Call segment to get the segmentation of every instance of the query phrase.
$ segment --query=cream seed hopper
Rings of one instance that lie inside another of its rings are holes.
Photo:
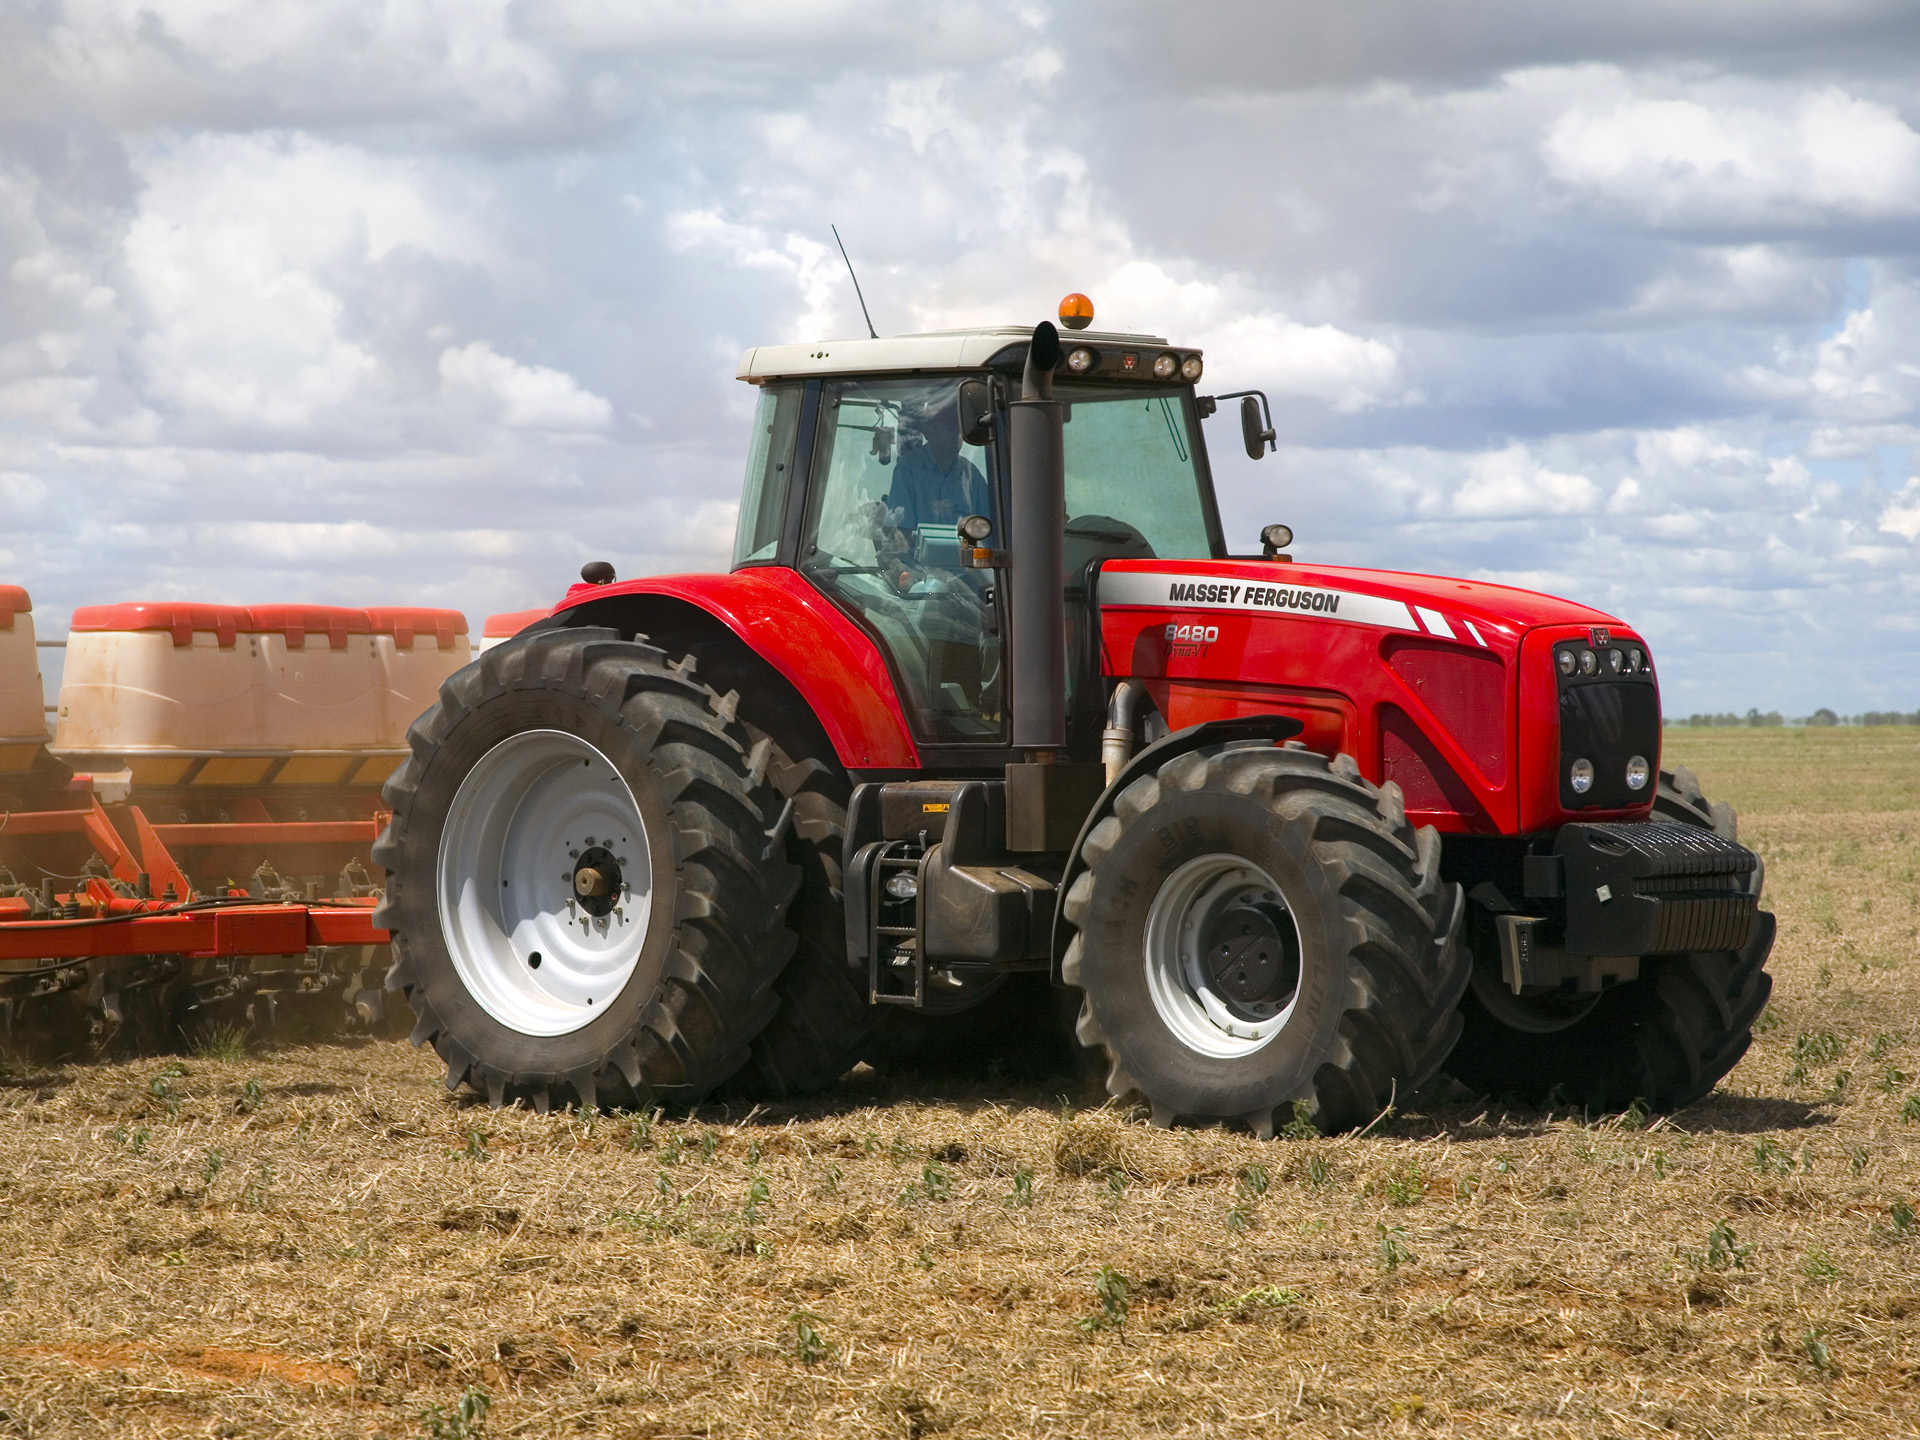
[[[369,923],[380,880],[368,848],[384,818],[379,789],[404,757],[406,727],[473,653],[459,612],[415,607],[234,606],[155,601],[79,608],[72,617],[52,744],[46,744],[31,618],[24,592],[0,590],[11,626],[0,630],[0,839],[0,999],[14,1044],[71,1054],[138,1028],[164,1035],[225,1018],[264,1020],[293,1001],[322,1029],[384,1020],[385,937]],[[30,720],[39,736],[12,733]]]

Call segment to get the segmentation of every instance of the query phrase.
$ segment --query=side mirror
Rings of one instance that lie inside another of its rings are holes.
[[[1249,393],[1242,398],[1240,407],[1241,423],[1246,451],[1249,457],[1256,460],[1262,458],[1270,446],[1277,446],[1275,429],[1263,423],[1262,408],[1258,397]]]
[[[990,385],[978,380],[966,380],[958,386],[957,405],[959,431],[964,442],[973,446],[985,445],[990,435],[994,418]]]

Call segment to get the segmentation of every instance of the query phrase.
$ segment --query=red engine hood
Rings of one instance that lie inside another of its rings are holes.
[[[1618,642],[1645,647],[1631,627],[1600,610],[1515,587],[1404,572],[1251,560],[1114,560],[1103,565],[1097,585],[1105,672],[1141,679],[1173,728],[1250,713],[1282,712],[1303,721],[1302,743],[1328,753],[1352,753],[1369,779],[1399,783],[1416,822],[1487,834],[1543,830],[1572,819],[1639,818],[1646,806],[1618,812],[1565,812],[1558,805],[1558,702],[1549,651],[1555,642],[1605,628]]]

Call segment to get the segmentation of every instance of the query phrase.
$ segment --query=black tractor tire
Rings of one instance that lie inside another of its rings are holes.
[[[1559,1028],[1520,1029],[1501,994],[1498,942],[1489,917],[1476,909],[1467,929],[1477,971],[1461,1009],[1466,1028],[1447,1068],[1461,1082],[1482,1093],[1532,1103],[1565,1103],[1595,1114],[1622,1111],[1638,1102],[1652,1111],[1676,1111],[1705,1097],[1736,1065],[1751,1044],[1752,1026],[1767,1002],[1773,982],[1764,968],[1776,935],[1774,916],[1763,910],[1743,950],[1643,957],[1638,979],[1605,991],[1589,1009]],[[1737,839],[1737,821],[1731,805],[1707,800],[1691,770],[1660,771],[1653,817],[1713,830],[1729,840]],[[1756,867],[1751,888],[1758,894],[1762,872]]]
[[[395,957],[386,988],[404,993],[415,1014],[414,1044],[432,1044],[445,1064],[448,1089],[466,1084],[496,1106],[523,1101],[540,1112],[557,1105],[616,1107],[697,1101],[748,1063],[750,1043],[778,1008],[771,986],[796,947],[785,916],[802,877],[786,852],[790,812],[778,790],[753,768],[750,738],[736,717],[738,694],[719,695],[699,681],[693,663],[607,629],[582,627],[529,633],[489,651],[443,684],[438,702],[409,731],[410,756],[385,786],[392,819],[372,852],[388,879],[375,922],[391,932]],[[629,793],[646,840],[651,903],[631,972],[591,1018],[557,1035],[513,1027],[491,1014],[456,967],[441,916],[438,874],[443,837],[463,782],[496,747],[531,732],[557,733],[593,747]]]
[[[798,938],[797,948],[773,986],[780,1006],[753,1041],[749,1062],[724,1086],[723,1099],[776,1100],[810,1095],[831,1085],[864,1058],[879,1015],[848,963],[842,880],[842,853],[851,783],[839,765],[812,756],[794,760],[778,742],[749,722],[752,768],[763,771],[792,811],[786,854],[803,878],[787,917]]]
[[[1234,1121],[1267,1138],[1305,1102],[1305,1116],[1324,1133],[1350,1129],[1414,1100],[1437,1075],[1460,1029],[1456,1008],[1470,972],[1455,939],[1465,903],[1458,885],[1441,881],[1438,833],[1408,824],[1398,786],[1367,783],[1350,755],[1330,760],[1291,742],[1286,747],[1230,745],[1181,754],[1127,787],[1086,839],[1083,871],[1071,885],[1061,913],[1075,931],[1063,961],[1063,979],[1083,992],[1076,1037],[1105,1056],[1109,1094],[1144,1098],[1156,1123]],[[1221,1014],[1222,996],[1195,986],[1184,939],[1169,948],[1154,937],[1208,932],[1221,905],[1274,904],[1275,890],[1297,936],[1297,985],[1263,1023],[1279,1027],[1250,1050],[1207,1016]],[[1225,899],[1245,882],[1266,900]],[[1213,885],[1190,904],[1184,897],[1194,885]],[[1252,866],[1273,883],[1251,881]]]

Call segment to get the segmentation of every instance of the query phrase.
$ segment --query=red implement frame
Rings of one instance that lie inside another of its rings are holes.
[[[0,899],[0,964],[162,954],[200,958],[299,955],[313,947],[383,945],[388,935],[372,923],[373,900],[247,902],[237,894],[195,903],[188,881],[167,848],[168,842],[201,847],[373,841],[381,830],[382,820],[152,825],[138,807],[129,806],[139,852],[137,857],[96,797],[86,809],[13,813],[0,820],[0,834],[15,836],[83,834],[118,883],[143,888],[142,897],[129,897],[101,878],[93,878],[61,898],[70,918],[28,919],[31,907],[24,899]]]
[[[152,954],[177,954],[195,958],[303,954],[312,946],[385,944],[388,936],[372,924],[372,904],[268,902],[178,913],[151,913],[173,908],[152,901],[131,903],[153,907],[150,912],[129,911],[99,919],[63,920],[8,920],[0,909],[0,962],[69,960]]]

